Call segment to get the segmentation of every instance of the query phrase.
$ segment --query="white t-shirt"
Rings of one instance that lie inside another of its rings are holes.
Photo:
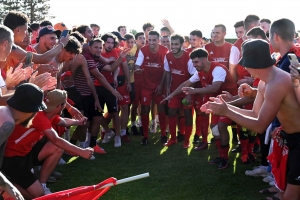
[[[225,82],[226,74],[226,72],[222,67],[216,66],[212,72],[213,80],[212,82],[220,81]],[[200,81],[200,79],[197,71],[189,80],[193,83]]]
[[[141,50],[140,50],[138,54],[138,55],[135,65],[141,66],[144,60],[144,56]]]
[[[239,61],[240,57],[240,51],[236,46],[232,46],[231,49],[230,56],[229,60],[230,64],[237,65]]]

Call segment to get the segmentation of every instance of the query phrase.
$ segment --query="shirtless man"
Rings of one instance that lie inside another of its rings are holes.
[[[270,53],[269,44],[262,40],[248,40],[242,44],[242,58],[239,63],[243,66],[250,72],[252,76],[261,80],[259,84],[257,93],[252,110],[241,109],[227,104],[222,98],[211,98],[212,102],[203,105],[202,110],[211,113],[226,116],[235,121],[242,126],[246,127],[259,133],[264,132],[276,116],[281,124],[282,130],[281,135],[287,142],[287,146],[289,147],[287,173],[287,186],[283,196],[283,200],[295,200],[300,198],[299,162],[299,139],[300,125],[298,121],[300,117],[300,105],[297,100],[294,90],[294,87],[300,86],[291,84],[290,75],[282,70],[272,66],[275,64],[275,60],[271,58]],[[254,62],[253,58],[261,58],[255,61]]]

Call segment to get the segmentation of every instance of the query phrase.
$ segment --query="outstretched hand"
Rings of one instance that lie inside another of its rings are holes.
[[[255,97],[256,95],[254,88],[253,88],[249,85],[245,83],[244,83],[240,85],[238,89],[238,93],[239,97]]]
[[[208,113],[212,113],[217,115],[226,116],[226,114],[228,110],[227,104],[226,103],[222,97],[219,98],[211,97],[210,98],[211,101],[210,101],[201,106],[200,110],[208,114]]]

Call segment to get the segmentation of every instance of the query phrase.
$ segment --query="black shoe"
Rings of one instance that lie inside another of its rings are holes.
[[[193,144],[198,144],[200,141],[199,136],[195,134],[194,137]]]
[[[177,141],[179,142],[183,141],[185,136],[178,131],[177,134]]]
[[[253,163],[256,161],[256,157],[251,153],[248,153],[248,157],[252,164]]]
[[[129,136],[130,134],[128,127],[126,129],[126,135]]]
[[[241,145],[237,145],[236,148],[231,150],[232,153],[237,153],[241,152]]]
[[[148,138],[144,137],[142,141],[141,140],[141,145],[147,145],[148,143]]]
[[[161,142],[164,144],[167,142],[168,138],[167,136],[161,136]]]
[[[209,161],[208,163],[211,164],[215,164],[219,165],[222,161],[223,159],[221,157],[217,157],[214,159]]]
[[[213,143],[215,140],[214,136],[213,139],[212,137],[210,143]]]
[[[219,165],[218,168],[219,169],[224,169],[228,168],[229,164],[229,159],[222,158],[222,160]]]
[[[232,143],[234,144],[238,144],[239,141],[237,137],[237,134],[233,134],[232,137]]]
[[[138,131],[136,126],[135,125],[131,127],[131,134],[134,135],[140,135],[139,131]]]
[[[254,144],[253,153],[258,154],[260,153],[260,145],[259,145],[256,143]]]
[[[142,136],[144,135],[142,126],[140,127],[139,128],[139,135],[143,135]]]

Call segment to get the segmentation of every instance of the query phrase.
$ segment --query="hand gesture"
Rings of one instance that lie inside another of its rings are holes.
[[[222,91],[222,94],[218,96],[218,98],[222,97],[224,100],[225,101],[227,102],[235,100],[234,98],[230,93],[226,91]]]
[[[77,120],[79,126],[80,125],[85,125],[86,124],[88,119],[85,117],[83,117],[79,120]]]
[[[239,85],[243,84],[244,83],[248,84],[249,85],[253,85],[253,83],[254,79],[251,77],[243,77],[245,78],[240,80],[236,83]]]
[[[300,81],[300,77],[298,69],[300,66],[300,64],[298,63],[291,63],[290,67],[289,65],[291,77],[293,85],[295,86],[299,85]]]
[[[67,37],[62,36],[59,41],[60,42],[62,42],[64,44],[64,48],[66,46],[69,40],[69,35],[65,36]]]
[[[119,55],[122,59],[125,58],[131,49],[129,48],[124,48],[120,53]]]
[[[81,156],[82,157],[86,159],[90,159],[93,155],[94,151],[94,149],[90,147],[84,149],[82,149]]]
[[[163,26],[168,27],[170,27],[170,24],[168,20],[164,19],[161,20]]]
[[[240,98],[241,96],[241,98],[246,96],[250,97],[254,96],[254,92],[255,93],[253,88],[249,85],[245,83],[244,83],[240,85],[238,89],[238,94]]]
[[[160,103],[161,105],[164,101],[168,101],[173,98],[170,94],[169,96],[168,96],[161,101]]]
[[[187,95],[190,94],[196,94],[197,92],[197,90],[195,88],[191,87],[183,87],[182,89],[183,93]]]
[[[225,116],[227,111],[228,111],[228,108],[226,103],[222,97],[219,98],[211,97],[210,98],[211,101],[207,102],[207,105],[204,106],[206,107],[201,110],[205,110],[206,108],[206,113],[208,112],[219,115],[224,116]]]
[[[119,100],[123,100],[123,96],[118,92],[115,90],[111,93]]]

